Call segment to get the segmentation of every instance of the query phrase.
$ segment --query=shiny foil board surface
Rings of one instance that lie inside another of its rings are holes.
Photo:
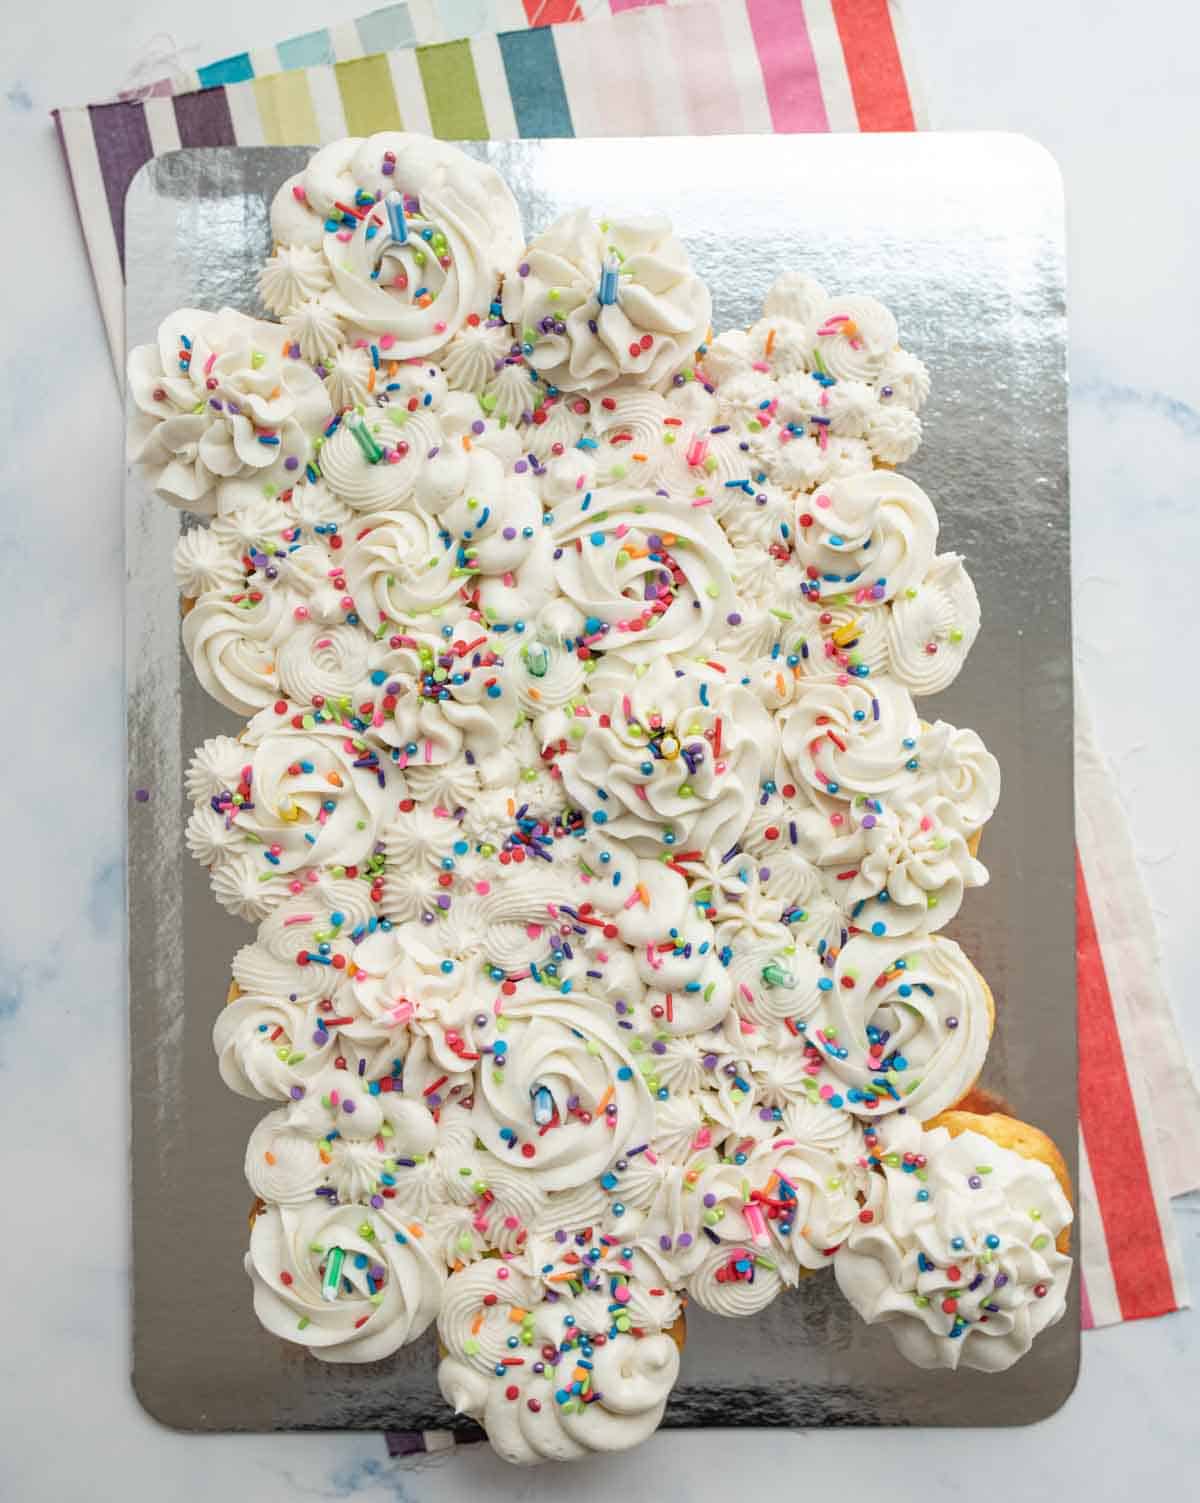
[[[1073,783],[1063,215],[1059,172],[1043,150],[1019,136],[927,134],[679,138],[467,144],[467,151],[491,161],[511,184],[530,235],[568,208],[667,213],[713,292],[715,329],[749,325],[779,271],[801,269],[835,292],[869,292],[896,312],[904,346],[925,359],[934,377],[919,454],[902,468],[928,491],[940,515],[939,549],[963,554],[981,596],[984,629],[956,684],[917,705],[924,716],[975,728],[1000,761],[1004,791],[980,852],[992,875],[948,928],[990,983],[997,1001],[997,1027],[981,1083],[1056,1138],[1076,1179]],[[201,740],[240,725],[202,691],[182,650],[171,551],[186,520],[130,476],[127,486],[127,671],[130,786],[151,794],[129,805],[134,1384],[155,1418],[183,1430],[463,1429],[438,1394],[435,1333],[378,1365],[327,1365],[259,1328],[243,1263],[250,1197],[242,1169],[246,1138],[267,1107],[233,1095],[219,1077],[209,1035],[227,992],[232,955],[254,931],[216,906],[205,871],[186,854],[183,770]],[[665,1416],[665,1426],[1006,1425],[1033,1422],[1055,1411],[1074,1387],[1080,1354],[1077,1280],[1064,1318],[1007,1374],[920,1372],[897,1355],[889,1333],[857,1319],[826,1269],[749,1320],[723,1320],[692,1306],[680,1379]],[[306,148],[234,148],[175,152],[143,167],[127,196],[127,344],[151,341],[162,318],[179,306],[257,310],[256,272],[270,249],[268,210],[275,188],[311,155]]]

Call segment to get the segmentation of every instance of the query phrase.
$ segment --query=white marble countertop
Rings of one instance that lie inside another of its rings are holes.
[[[16,675],[8,711],[17,726],[5,827],[16,834],[0,989],[0,1068],[8,1175],[6,1343],[0,1371],[0,1497],[31,1503],[81,1496],[194,1503],[214,1499],[443,1500],[483,1489],[491,1500],[655,1496],[701,1503],[735,1487],[886,1488],[890,1497],[951,1500],[969,1486],[973,1503],[1119,1495],[1128,1485],[1174,1495],[1198,1454],[1193,1399],[1200,1381],[1200,1313],[1085,1334],[1080,1386],[1059,1414],[1026,1432],[678,1432],[658,1436],[641,1451],[574,1471],[508,1474],[481,1447],[421,1464],[388,1461],[380,1436],[187,1437],[164,1429],[141,1412],[128,1382],[127,1113],[122,858],[127,795],[122,716],[121,411],[48,110],[121,87],[148,50],[178,50],[186,67],[363,12],[368,0],[274,0],[256,5],[130,0],[120,7],[42,0],[0,20],[0,157],[9,191],[0,306],[6,338],[0,361],[0,619]],[[1195,774],[1200,716],[1178,673],[1200,650],[1194,558],[1200,557],[1200,367],[1187,340],[1200,323],[1200,281],[1192,264],[1200,235],[1194,180],[1195,99],[1200,95],[1200,13],[1182,0],[1144,0],[1138,7],[1021,0],[999,6],[908,0],[905,9],[934,125],[1027,131],[1057,155],[1066,181],[1070,237],[1074,566],[1078,660],[1102,746],[1113,762],[1163,940],[1168,979],[1194,1059],[1200,1056],[1200,977],[1184,852],[1200,843],[1200,801],[1163,795]],[[1193,1289],[1200,1289],[1200,1196],[1175,1207]],[[69,704],[76,735],[63,742],[61,710]]]

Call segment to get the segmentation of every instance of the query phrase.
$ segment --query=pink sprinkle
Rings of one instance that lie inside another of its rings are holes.
[[[378,341],[379,347],[384,350],[390,349],[395,344],[395,339],[393,335],[389,334],[383,334]]]
[[[305,190],[302,185],[297,184],[292,187],[293,197],[299,202],[306,202],[306,195]]]
[[[309,922],[315,917],[312,913],[293,916],[285,920],[284,927],[288,927]]]
[[[345,229],[337,233],[336,237],[341,243],[349,242],[353,237],[353,232]]]
[[[215,351],[212,351],[205,363],[204,368],[205,375],[208,375],[216,361],[217,355]]]
[[[819,1094],[821,1098],[827,1100],[834,1094],[832,1085],[827,1084],[819,1088]]]

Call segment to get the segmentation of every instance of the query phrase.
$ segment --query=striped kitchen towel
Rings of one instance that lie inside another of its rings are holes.
[[[1116,794],[1116,780],[1097,749],[1085,700],[1076,685],[1077,978],[1079,1051],[1081,1265],[1084,1328],[1169,1313],[1190,1303],[1169,1198],[1200,1187],[1200,1174],[1195,1147],[1200,1121],[1200,1090],[1186,1057],[1162,980],[1153,918],[1138,871],[1126,820]]]
[[[736,131],[911,130],[925,126],[896,9],[886,0],[439,0],[409,0],[348,23],[240,54],[109,103],[55,111],[118,373],[123,365],[123,203],[131,177],[151,157],[182,146],[310,144],[404,125],[453,139]],[[1186,1061],[1160,977],[1154,927],[1111,774],[1101,761],[1079,698],[1076,749],[1081,1262],[1084,1324],[1089,1327],[1166,1313],[1188,1303],[1169,1198],[1200,1186],[1193,1145],[1200,1136],[1200,1091]],[[398,1449],[441,1449],[447,1438],[404,1435],[392,1437]],[[708,107],[720,99],[719,123]]]
[[[506,16],[525,23],[508,31],[476,31],[413,48],[392,39],[433,33],[428,16],[435,0],[409,1],[361,20],[230,58],[197,71],[198,89],[180,91],[166,83],[118,100],[55,111],[118,379],[123,379],[123,213],[126,188],[145,161],[182,146],[304,145],[386,129],[412,128],[450,139],[677,134],[849,130],[911,130],[921,123],[899,29],[887,0],[697,0],[669,5],[610,0],[584,20],[575,0],[525,0],[523,9],[507,0],[437,0],[439,35]],[[277,63],[284,71],[259,75],[258,66]],[[713,119],[712,100],[721,100],[719,121]]]

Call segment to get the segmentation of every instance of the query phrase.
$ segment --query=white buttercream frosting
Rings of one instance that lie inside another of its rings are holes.
[[[976,842],[999,797],[999,769],[975,731],[927,718],[921,701],[954,681],[980,629],[980,604],[962,559],[940,546],[934,499],[892,468],[916,451],[930,378],[882,304],[788,273],[776,281],[750,329],[710,334],[711,297],[666,221],[569,214],[527,244],[502,178],[448,144],[390,132],[326,145],[277,194],[259,297],[280,324],[182,309],[130,361],[135,456],[166,500],[211,518],[180,535],[172,565],[187,606],[182,638],[200,684],[246,726],[203,742],[188,765],[186,843],[222,905],[254,927],[231,961],[236,988],[213,1026],[218,1069],[231,1090],[264,1104],[244,1164],[258,1207],[247,1262],[262,1323],[328,1361],[380,1361],[438,1322],[441,1392],[516,1463],[631,1447],[657,1427],[680,1367],[679,1316],[688,1298],[720,1317],[752,1315],[832,1261],[849,1300],[923,1365],[1006,1366],[1059,1311],[1069,1267],[1041,1237],[1063,1223],[1065,1203],[1035,1165],[919,1126],[960,1100],[980,1075],[994,1022],[989,991],[964,951],[939,933],[987,876]]]

